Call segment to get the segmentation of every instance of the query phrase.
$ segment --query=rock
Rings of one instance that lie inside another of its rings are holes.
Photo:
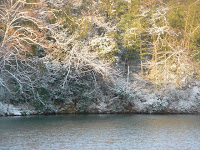
[[[65,106],[61,107],[58,111],[58,113],[63,114],[76,113],[76,109],[74,104],[66,104]]]

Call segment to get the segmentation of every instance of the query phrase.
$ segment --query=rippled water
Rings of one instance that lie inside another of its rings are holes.
[[[68,115],[64,116],[43,116],[21,117],[4,117],[0,118],[0,149],[3,150],[11,149],[22,150],[30,150],[34,149],[43,150],[113,150],[166,150],[200,150],[200,116],[196,115]]]

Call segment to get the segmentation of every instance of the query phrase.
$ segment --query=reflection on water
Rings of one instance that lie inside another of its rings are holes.
[[[65,116],[49,116],[15,117],[10,117],[0,118],[0,149],[4,150],[10,149],[15,150],[30,150],[34,149],[43,150],[96,150],[133,150],[131,149],[140,150],[173,150],[177,149],[184,150],[200,150],[200,116],[196,115],[67,115]]]

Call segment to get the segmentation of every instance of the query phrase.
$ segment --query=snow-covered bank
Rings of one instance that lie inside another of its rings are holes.
[[[12,104],[7,104],[0,102],[0,115],[4,115],[2,116],[7,115],[13,115],[18,116],[22,115],[22,112],[20,110],[20,108],[19,110],[16,106],[15,108]]]
[[[93,97],[73,96],[65,97],[65,100],[58,104],[56,101],[51,101],[47,104],[41,109],[37,109],[27,103],[23,104],[16,105],[0,102],[0,116],[13,115],[23,115],[46,114],[57,114],[80,113],[167,113],[165,114],[174,113],[200,113],[200,81],[196,80],[192,82],[186,87],[179,88],[172,85],[167,85],[164,87],[157,88],[151,83],[140,76],[134,73],[130,80],[128,84],[126,79],[120,78],[117,83],[108,89],[100,89],[95,93]]]
[[[27,105],[15,106],[12,104],[4,103],[0,101],[0,116],[16,116],[31,115],[36,114],[36,111],[32,108],[28,107]]]

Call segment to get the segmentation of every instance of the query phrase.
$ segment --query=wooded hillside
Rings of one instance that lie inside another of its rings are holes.
[[[173,84],[177,87],[189,87],[191,82],[195,80],[199,80],[200,74],[200,0],[170,0],[166,1],[162,0],[0,0],[0,100],[15,103],[29,103],[38,109],[51,103],[55,103],[62,104],[69,97],[73,97],[74,104],[79,100],[83,101],[80,107],[89,101],[93,101],[102,95],[115,95],[115,89],[125,86],[126,92],[126,86],[130,84],[131,80],[131,74],[135,73],[152,83],[158,89],[164,87],[169,84]],[[118,83],[120,79],[126,79],[125,83]]]

